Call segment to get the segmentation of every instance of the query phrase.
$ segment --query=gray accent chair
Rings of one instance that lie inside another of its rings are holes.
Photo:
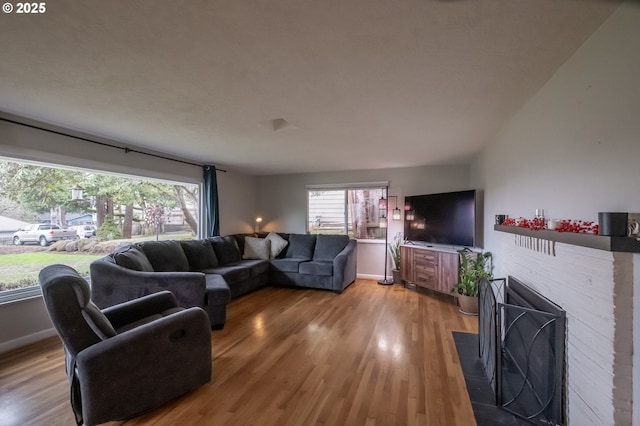
[[[101,310],[91,300],[90,286],[73,268],[63,265],[50,265],[40,272],[39,279],[45,305],[54,326],[64,345],[67,373],[71,386],[71,404],[78,424],[86,423],[90,425],[129,418],[153,409],[210,381],[212,373],[211,334],[207,314],[200,308],[180,308],[174,294],[168,291],[159,292]]]

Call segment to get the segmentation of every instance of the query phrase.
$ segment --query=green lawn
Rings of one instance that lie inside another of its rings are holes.
[[[145,236],[136,236],[129,239],[108,241],[107,243],[116,244],[108,251],[101,254],[83,254],[76,252],[36,251],[17,254],[10,253],[6,254],[0,254],[0,291],[38,285],[38,274],[45,266],[58,263],[70,266],[77,270],[82,275],[86,277],[89,273],[89,265],[92,261],[103,257],[120,243],[131,243],[156,240],[155,234]],[[189,233],[178,232],[176,233],[167,233],[158,235],[160,240],[187,240],[195,238]]]
[[[0,255],[0,291],[15,288],[25,287],[38,284],[38,275],[41,269],[48,265],[59,263],[74,267],[81,275],[88,275],[89,269],[89,265],[92,261],[105,256],[103,254],[95,255],[67,253],[45,252],[31,252],[29,253]]]

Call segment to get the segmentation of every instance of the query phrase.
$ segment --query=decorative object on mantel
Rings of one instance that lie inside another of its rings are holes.
[[[538,217],[531,219],[520,217],[518,218],[507,218],[503,221],[502,226],[512,226],[534,230],[554,230],[557,232],[568,232],[598,235],[599,231],[599,225],[593,221],[589,221],[566,219],[559,220],[557,219],[552,219],[547,222],[546,223],[544,217]],[[552,226],[548,226],[550,222]]]
[[[451,290],[457,298],[460,312],[469,315],[478,315],[478,299],[479,283],[480,279],[485,278],[489,281],[493,279],[492,272],[493,267],[492,262],[492,252],[483,252],[477,253],[466,248],[458,251],[460,259],[459,268],[459,276],[458,281]]]
[[[601,235],[608,236],[619,236],[617,237],[627,236],[628,228],[628,213],[624,212],[598,212],[598,222],[600,227]]]
[[[514,235],[514,243],[516,246],[524,248],[551,256],[556,256],[556,243],[557,242],[531,236],[519,235]]]

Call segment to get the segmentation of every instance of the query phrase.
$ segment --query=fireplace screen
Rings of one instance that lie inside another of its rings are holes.
[[[500,294],[490,282],[483,283],[480,295],[481,308],[479,323],[480,353],[487,377],[495,390],[497,405],[510,412],[535,424],[554,425],[563,424],[565,312],[556,305],[510,276],[504,293],[505,303],[499,302]]]

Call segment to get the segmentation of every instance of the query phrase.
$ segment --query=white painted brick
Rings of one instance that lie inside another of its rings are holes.
[[[567,419],[569,425],[613,425],[615,409],[613,398],[615,366],[615,343],[616,321],[632,322],[633,318],[633,300],[621,300],[618,306],[614,306],[614,274],[615,260],[612,252],[559,243],[547,243],[535,239],[504,233],[501,239],[499,249],[495,256],[500,262],[495,275],[501,277],[514,276],[563,308],[567,313]]]

